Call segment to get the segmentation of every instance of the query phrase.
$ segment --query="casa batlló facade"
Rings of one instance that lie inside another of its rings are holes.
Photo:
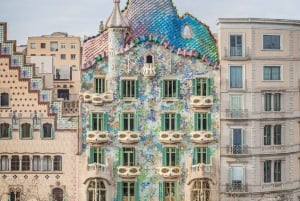
[[[219,193],[218,186],[219,175],[218,170],[218,140],[220,132],[219,127],[219,101],[217,89],[219,73],[218,66],[218,56],[216,42],[209,31],[208,27],[189,14],[179,17],[174,6],[171,1],[167,0],[128,1],[126,8],[121,12],[119,8],[119,1],[115,0],[113,12],[106,22],[105,28],[96,36],[88,38],[83,45],[82,86],[81,90],[82,98],[81,114],[82,118],[82,136],[83,152],[82,156],[79,182],[85,184],[80,187],[80,200],[94,201],[99,200],[139,200],[143,201],[154,200],[166,201],[173,200],[218,200]]]

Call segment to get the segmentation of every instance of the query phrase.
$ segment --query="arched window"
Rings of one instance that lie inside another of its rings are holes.
[[[182,32],[182,36],[185,38],[191,38],[193,35],[192,30],[190,26],[186,24],[187,25],[184,25]]]
[[[106,201],[106,190],[105,185],[103,180],[99,179],[95,179],[90,181],[87,189],[88,201]]]
[[[58,201],[63,201],[63,196],[64,198],[63,194],[63,190],[60,188],[54,188],[52,191],[52,196],[53,200]]]
[[[146,63],[148,64],[152,64],[153,62],[153,56],[151,55],[147,55],[146,58]]]
[[[7,93],[1,93],[0,96],[0,107],[8,107],[9,105],[9,94]]]
[[[205,201],[211,201],[211,192],[210,185],[207,179],[197,179],[199,180],[195,180],[193,185],[192,192],[192,199],[190,200]]]

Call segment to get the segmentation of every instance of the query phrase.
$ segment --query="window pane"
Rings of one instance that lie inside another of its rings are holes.
[[[264,183],[270,183],[271,181],[271,160],[266,160],[268,161],[264,161]]]
[[[22,171],[26,171],[30,170],[30,157],[28,156],[22,156]]]
[[[271,145],[271,125],[265,125],[264,128],[264,145]]]
[[[19,169],[20,160],[19,162],[19,156],[12,156],[11,161],[11,170],[14,171],[18,171]]]
[[[9,106],[9,97],[8,93],[1,93],[0,96],[1,96],[0,105],[1,106]]]
[[[281,97],[281,94],[280,93],[276,93],[275,95],[274,93],[274,111],[280,111],[281,109],[281,99],[280,101]]]
[[[280,49],[280,36],[278,35],[264,35],[263,38],[263,49]]]
[[[230,88],[243,88],[243,82],[242,78],[243,80],[242,70],[242,66],[230,66]]]
[[[62,157],[60,156],[54,156],[53,170],[56,171],[61,171],[62,169]]]
[[[1,123],[3,124],[0,124],[0,137],[3,138],[8,138],[9,136],[10,129],[9,128],[9,124],[5,123]]]
[[[274,182],[281,182],[281,160],[275,160],[274,163]]]
[[[231,35],[230,38],[230,56],[242,56],[242,35]]]
[[[280,77],[280,66],[264,66],[264,80],[278,80],[282,79]]]
[[[281,125],[275,125],[274,128],[274,144],[276,145],[280,145],[281,143]]]
[[[271,111],[271,102],[272,94],[270,93],[266,93],[264,96],[264,107],[265,111]]]
[[[43,137],[46,138],[51,138],[51,134],[52,126],[50,123],[47,123],[43,124]]]

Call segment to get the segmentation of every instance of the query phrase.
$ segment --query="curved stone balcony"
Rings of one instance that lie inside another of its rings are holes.
[[[130,144],[136,143],[139,142],[139,133],[131,131],[120,131],[118,134],[118,139],[121,143]]]
[[[182,136],[184,135],[180,132],[176,131],[161,131],[159,134],[159,140],[163,143],[167,144],[171,144],[178,143],[182,141]]]
[[[195,179],[204,178],[213,179],[212,166],[212,164],[208,164],[198,163],[200,164],[192,165],[189,176],[189,181],[191,181]]]
[[[117,172],[118,176],[122,177],[123,178],[134,178],[140,175],[140,167],[136,166],[121,166],[117,167]]]
[[[98,144],[107,143],[105,142],[109,141],[109,134],[107,132],[99,131],[88,131],[87,133],[86,142],[89,143],[94,144]]]
[[[190,104],[192,108],[202,108],[211,107],[213,103],[213,96],[191,96],[190,99],[191,104],[190,102]]]
[[[98,163],[91,163],[93,164],[88,164],[88,173],[87,178],[92,178],[96,176],[100,176],[101,174],[101,177],[108,180],[109,182],[111,179],[111,173],[107,165]]]
[[[113,94],[111,93],[104,93],[100,94],[96,93],[87,93],[87,92],[83,94],[83,101],[86,103],[92,103],[92,104],[97,106],[98,105],[103,105],[105,103],[112,102],[113,100]]]
[[[152,64],[145,63],[143,68],[142,71],[143,75],[146,77],[154,77],[156,74],[155,70],[155,66],[151,63]]]
[[[211,142],[215,140],[211,131],[207,131],[203,130],[205,131],[201,130],[203,131],[195,131],[191,132],[191,141],[195,143],[204,144],[202,143],[207,143]]]
[[[164,166],[157,168],[158,172],[158,174],[162,176],[163,178],[170,179],[175,179],[181,176],[182,172],[181,167],[173,166]]]

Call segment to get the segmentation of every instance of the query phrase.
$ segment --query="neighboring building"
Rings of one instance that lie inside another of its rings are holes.
[[[80,200],[94,201],[98,200],[137,201],[147,200],[158,201],[189,201],[193,200],[212,201],[219,200],[219,165],[218,140],[220,132],[219,127],[219,100],[217,88],[219,75],[218,64],[218,54],[215,40],[205,24],[188,14],[179,17],[174,6],[170,0],[147,0],[129,1],[123,13],[119,9],[119,0],[114,0],[114,9],[106,24],[106,28],[96,36],[88,38],[83,45],[82,93],[83,103],[81,107],[83,151],[79,169]]]
[[[220,200],[224,201],[229,200],[300,200],[300,166],[300,146],[299,128],[300,112],[299,98],[300,58],[300,21],[292,20],[241,18],[222,18],[218,20],[219,31],[218,44],[221,63],[221,86],[220,90],[221,110],[221,132],[220,143],[221,149],[220,176]]]
[[[52,56],[53,61],[53,65],[51,69],[47,68],[47,72],[50,70],[53,77],[53,86],[50,88],[55,88],[54,93],[54,98],[60,98],[64,100],[78,100],[78,93],[80,90],[80,77],[81,55],[81,44],[80,37],[76,36],[70,36],[66,33],[58,32],[52,33],[54,34],[32,37],[28,37],[27,46],[27,55],[30,63],[36,60],[41,60],[36,64],[42,66],[43,60],[43,56]],[[38,55],[39,59],[33,59]],[[40,67],[40,71],[42,70]]]
[[[78,163],[76,155],[79,151],[78,140],[78,101],[69,102],[65,101],[55,101],[51,90],[44,87],[44,77],[36,75],[36,69],[33,64],[25,64],[25,55],[15,52],[16,46],[16,41],[7,41],[7,27],[6,23],[0,23],[0,200],[21,201],[39,201],[54,200],[58,201],[69,200],[78,200],[77,195],[77,183]]]

